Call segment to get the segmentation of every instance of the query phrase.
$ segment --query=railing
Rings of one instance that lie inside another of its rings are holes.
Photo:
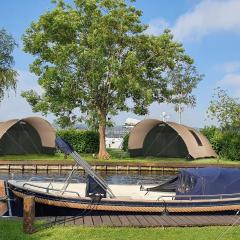
[[[40,176],[42,177],[34,177],[36,176],[29,178],[27,182],[40,181],[49,181],[49,183],[47,187],[45,188],[49,190],[46,192],[48,192],[53,189],[53,185],[52,184],[56,182],[61,182],[63,183],[67,180],[64,178],[52,178],[46,177]],[[71,179],[70,182],[80,183],[79,179]],[[69,192],[67,190],[62,188],[63,189],[59,189],[59,193],[60,191],[63,195],[65,192]]]
[[[42,177],[32,177],[28,179],[28,182],[35,181],[47,181],[51,180],[53,182],[58,182],[62,181],[63,182],[67,179],[65,178],[54,178],[44,177],[40,176]],[[79,179],[75,179],[73,178],[72,177],[71,182],[75,182],[78,183],[80,182]]]
[[[25,183],[24,182],[23,187],[28,186],[39,188],[41,189],[45,189],[48,194],[50,192],[48,191],[53,191],[61,193],[61,194],[68,193],[76,194],[79,198],[81,198],[80,194],[78,192],[74,191],[65,190],[63,191],[62,189],[58,189],[46,187],[40,186],[33,184],[29,183]]]
[[[239,197],[240,199],[240,193],[234,193],[232,194],[223,194],[205,195],[177,195],[171,196],[173,195],[167,195],[161,196],[158,198],[157,199],[158,201],[163,200],[165,199],[163,198],[170,198],[172,200],[176,200],[177,197],[177,200],[202,200],[213,199],[218,200],[228,198],[235,198]]]

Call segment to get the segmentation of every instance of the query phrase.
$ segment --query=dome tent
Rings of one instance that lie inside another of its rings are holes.
[[[49,154],[53,154],[55,151],[55,141],[56,133],[54,129],[49,122],[41,118],[37,117],[28,117],[30,118],[19,119],[15,119],[0,123],[0,155],[23,154],[44,153]]]
[[[169,157],[177,157],[193,159],[211,157],[217,157],[217,155],[204,135],[194,129],[187,126],[172,122],[165,122],[155,119],[147,119],[140,122],[134,127],[129,136],[128,147],[129,152],[131,157],[138,156],[146,156]]]

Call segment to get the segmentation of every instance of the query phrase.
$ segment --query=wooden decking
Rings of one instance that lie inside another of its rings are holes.
[[[235,225],[240,225],[240,215],[87,215],[89,216],[69,217],[53,217],[45,218],[49,225],[53,225],[57,224],[67,226],[71,225],[75,225],[91,227],[99,226],[120,227],[182,227],[205,226],[225,226],[234,224]]]

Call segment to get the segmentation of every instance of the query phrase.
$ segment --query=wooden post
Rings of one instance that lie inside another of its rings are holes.
[[[23,229],[24,233],[30,234],[34,232],[34,227],[35,209],[35,203],[34,196],[24,196],[23,201]]]
[[[0,217],[4,215],[7,211],[8,210],[7,203],[8,202],[1,202],[0,200]],[[5,184],[3,180],[0,180],[0,198],[2,197],[6,197],[5,186]]]

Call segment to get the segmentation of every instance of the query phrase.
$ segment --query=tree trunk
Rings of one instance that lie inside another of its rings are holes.
[[[106,149],[105,138],[106,122],[106,114],[103,113],[105,112],[99,112],[100,117],[99,126],[99,149],[98,158],[101,159],[105,159],[105,160],[110,158],[110,155],[108,153]]]

